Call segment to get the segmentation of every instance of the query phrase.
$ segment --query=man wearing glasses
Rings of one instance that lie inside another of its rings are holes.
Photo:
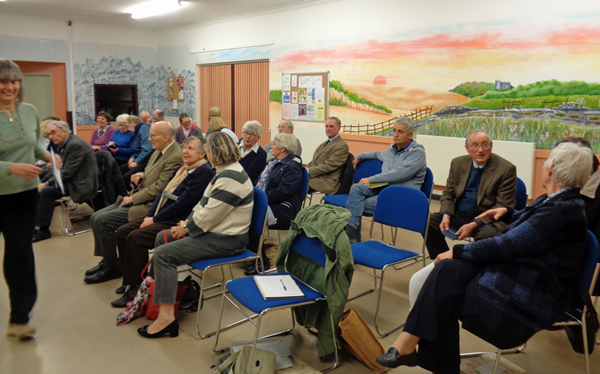
[[[278,133],[281,134],[285,133],[293,135],[294,127],[293,123],[289,120],[284,120],[279,122],[278,129]],[[274,141],[271,141],[266,145],[264,149],[267,154],[267,164],[275,158],[271,153],[271,149]],[[296,136],[297,144],[297,148],[294,154],[297,156],[301,156],[302,152],[302,148],[299,140]]]
[[[475,130],[466,138],[465,147],[469,155],[458,157],[452,160],[450,170],[445,189],[440,200],[440,213],[431,213],[426,244],[431,260],[449,249],[445,239],[445,234],[451,237],[453,232],[459,240],[472,236],[476,241],[494,236],[506,227],[505,223],[488,219],[481,221],[474,218],[488,209],[500,207],[507,207],[514,208],[516,199],[517,186],[516,167],[511,163],[497,155],[492,153],[492,138],[483,131]]]

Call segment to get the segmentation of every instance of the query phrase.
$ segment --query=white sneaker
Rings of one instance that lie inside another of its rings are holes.
[[[9,324],[6,335],[10,337],[14,337],[21,340],[25,340],[33,338],[33,335],[36,331],[35,327],[28,323],[26,324]]]

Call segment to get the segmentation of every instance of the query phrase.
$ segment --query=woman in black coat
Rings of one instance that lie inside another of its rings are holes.
[[[578,291],[587,232],[587,228],[583,202],[579,196],[579,190],[588,179],[592,166],[590,149],[577,144],[567,143],[558,146],[552,151],[543,168],[543,185],[547,192],[524,209],[514,214],[507,228],[495,237],[464,245],[457,245],[452,249],[437,256],[434,268],[425,282],[407,319],[404,330],[386,354],[378,357],[377,362],[385,367],[419,366],[439,374],[460,373],[459,336],[458,318],[462,321],[464,328],[500,348],[510,348],[523,344],[534,334],[560,319],[572,298]],[[482,220],[486,218],[507,219],[511,214],[506,207],[488,210],[474,219]]]

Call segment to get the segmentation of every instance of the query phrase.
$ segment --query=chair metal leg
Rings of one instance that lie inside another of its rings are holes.
[[[521,353],[526,347],[526,343],[516,348],[515,348],[499,350],[500,354],[508,354]],[[467,358],[480,356],[490,352],[481,351],[483,352],[477,352],[461,353],[460,356],[462,358]]]
[[[370,293],[374,291],[376,289],[377,283],[377,279],[381,279],[380,278],[376,273],[376,271],[377,270],[373,269],[373,274],[371,274],[361,269],[355,268],[355,270],[357,270],[366,274],[374,278],[374,284],[372,288],[368,290],[355,295],[349,297],[348,300],[349,301],[353,300],[360,297]]]
[[[383,287],[385,268],[381,272],[380,284],[377,301],[375,314],[374,321],[374,325],[379,338],[383,338],[403,327],[405,325],[405,321],[399,324],[394,326],[390,329],[381,333],[378,323],[379,312]]]
[[[502,353],[502,350],[500,349],[497,351],[495,363],[493,371],[493,374],[496,374],[499,367],[501,357]]]
[[[589,350],[587,332],[587,322],[586,324],[587,319],[586,317],[587,311],[587,307],[586,305],[583,309],[582,318],[581,317],[582,325],[582,335],[584,346],[585,365],[586,367],[586,374],[590,374],[590,373]]]
[[[332,313],[330,313],[330,319],[332,331],[333,342],[334,344],[335,360],[333,365],[323,370],[322,373],[327,373],[334,370],[340,366],[339,354],[338,350],[337,341],[335,334],[335,324]]]

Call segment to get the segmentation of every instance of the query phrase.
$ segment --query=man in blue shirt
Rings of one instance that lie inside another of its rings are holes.
[[[378,159],[382,162],[382,172],[367,178],[362,179],[351,187],[346,206],[352,214],[346,230],[351,243],[360,242],[361,220],[363,213],[373,214],[378,194],[388,185],[398,185],[420,189],[425,178],[427,166],[424,147],[413,140],[414,130],[414,123],[409,117],[399,117],[394,121],[393,138],[394,143],[386,150],[360,153],[354,161],[354,167],[363,160]],[[388,183],[385,185],[374,189],[371,183]]]

